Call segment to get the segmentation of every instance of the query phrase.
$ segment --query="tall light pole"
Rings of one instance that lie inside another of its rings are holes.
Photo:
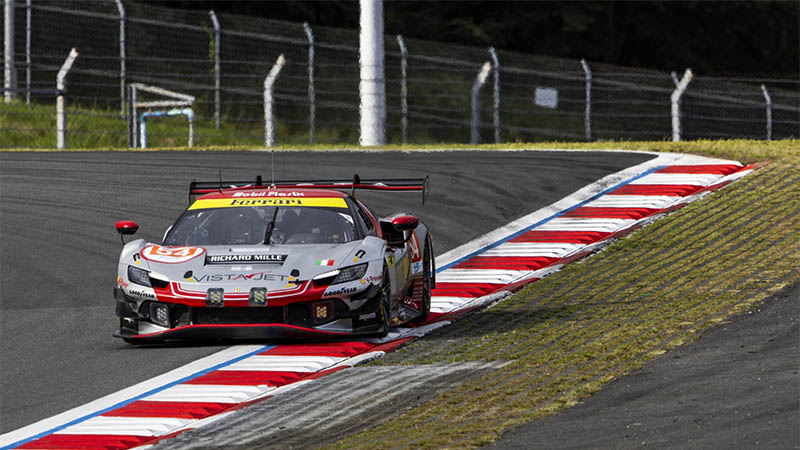
[[[384,67],[383,0],[360,0],[360,81],[359,85],[360,99],[360,146],[376,146],[385,144],[385,130],[384,126],[386,114]]]

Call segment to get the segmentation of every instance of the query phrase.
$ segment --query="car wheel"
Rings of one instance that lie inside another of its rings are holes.
[[[391,325],[391,288],[388,270],[384,267],[383,282],[381,289],[381,302],[379,306],[376,319],[380,326],[380,330],[376,333],[378,337],[385,337],[389,332]]]
[[[424,323],[428,318],[430,314],[431,304],[431,294],[433,279],[432,261],[431,248],[427,239],[424,247],[422,263],[423,267],[423,278],[422,282],[423,286],[421,304],[422,307],[421,314],[412,320],[415,323]]]

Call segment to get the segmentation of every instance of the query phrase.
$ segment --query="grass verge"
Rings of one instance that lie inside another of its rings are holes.
[[[777,292],[800,281],[800,168],[796,143],[722,142],[707,143],[639,143],[638,149],[687,152],[750,162],[767,159],[774,162],[737,182],[615,242],[596,255],[568,266],[558,273],[537,282],[497,305],[469,316],[420,341],[409,344],[373,364],[396,365],[502,360],[512,362],[502,370],[447,390],[432,399],[363,432],[331,444],[329,448],[381,448],[403,446],[425,448],[471,448],[494,441],[508,428],[557,413],[600,390],[605,383],[638,369],[654,357],[695,339],[701,331],[750,309]],[[587,149],[606,144],[556,145]],[[626,143],[613,143],[615,148],[628,147]]]

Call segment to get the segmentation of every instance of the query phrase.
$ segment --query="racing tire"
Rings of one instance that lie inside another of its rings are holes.
[[[376,334],[377,337],[384,337],[388,335],[391,325],[391,288],[388,270],[384,267],[383,276],[383,283],[381,286],[381,301],[378,308],[376,320],[380,325],[379,331]]]
[[[431,304],[431,293],[433,281],[433,277],[431,247],[427,238],[424,247],[422,260],[423,270],[423,286],[421,303],[422,309],[420,315],[411,320],[414,323],[424,323],[428,318],[430,314]]]

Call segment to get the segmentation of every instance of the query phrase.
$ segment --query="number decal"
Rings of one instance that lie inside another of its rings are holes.
[[[422,256],[417,236],[415,231],[412,231],[412,235],[409,241],[409,245],[411,257],[412,262],[417,262],[421,260]]]
[[[156,245],[151,245],[142,249],[140,253],[143,258],[150,261],[162,263],[183,263],[201,255],[205,253],[205,249],[201,247],[164,247]]]

